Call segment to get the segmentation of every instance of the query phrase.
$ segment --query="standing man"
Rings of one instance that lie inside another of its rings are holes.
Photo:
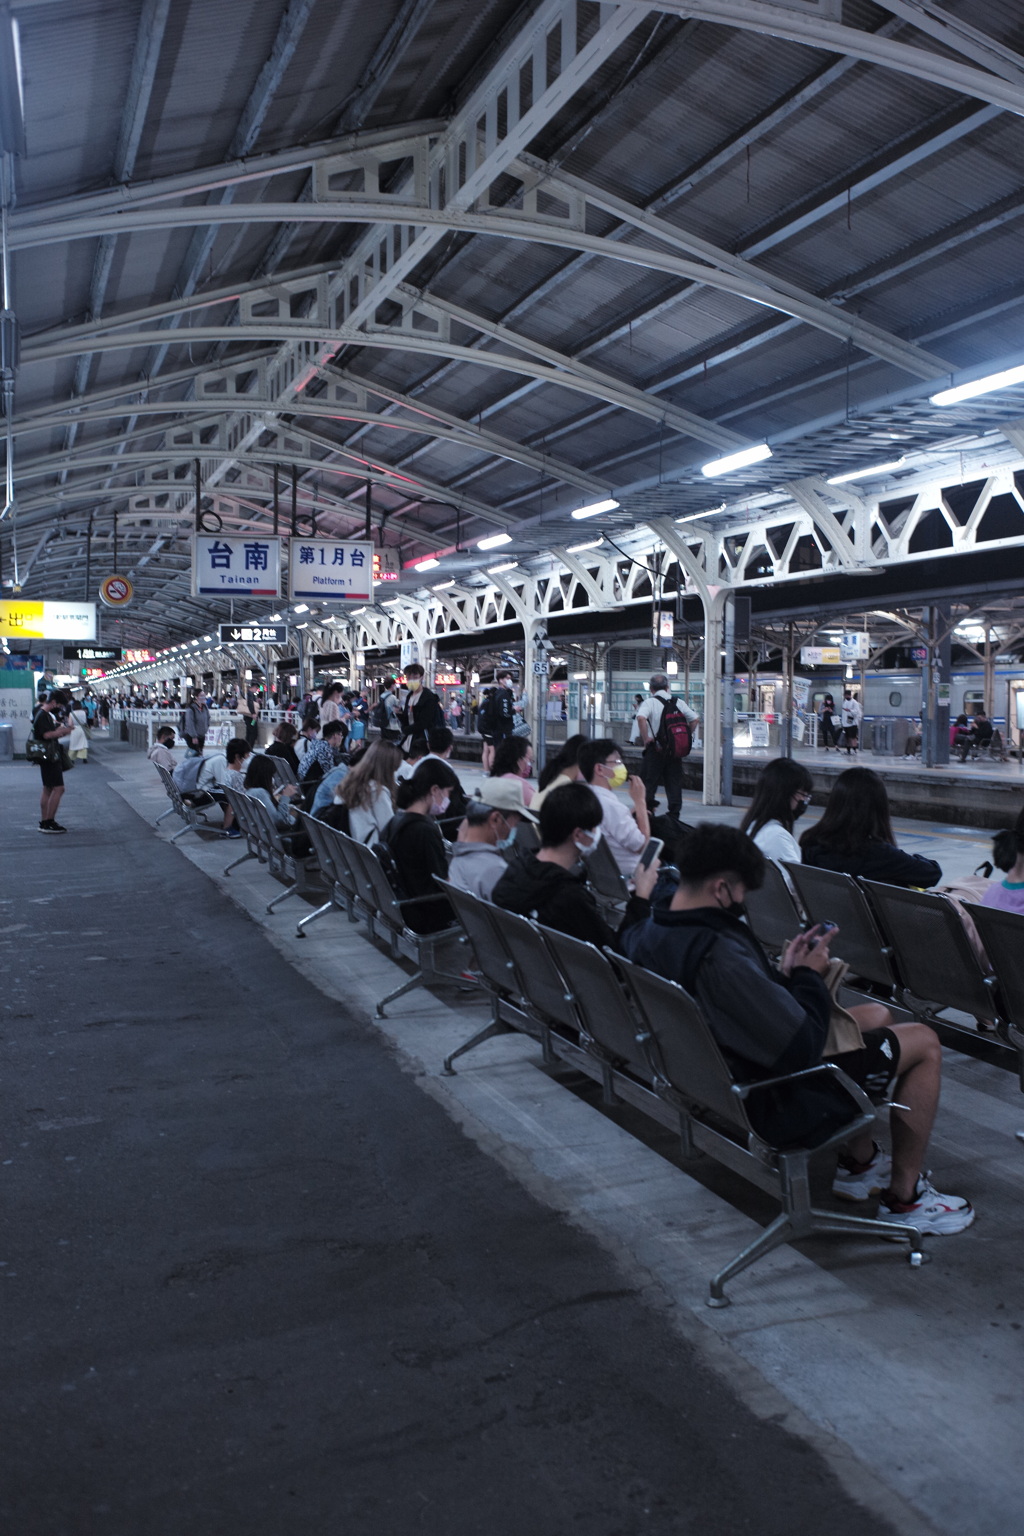
[[[43,833],[57,834],[66,833],[68,829],[56,821],[56,813],[64,792],[63,768],[60,747],[61,740],[72,734],[73,726],[61,717],[69,704],[69,696],[61,690],[53,690],[40,702],[33,721],[32,734],[35,739],[47,743],[48,757],[39,763],[42,782],[39,829]]]
[[[859,750],[859,729],[863,714],[862,706],[849,689],[845,690],[843,702],[841,709],[841,720],[844,736],[844,742],[848,756],[853,751]]]
[[[403,738],[428,737],[433,731],[445,728],[444,714],[438,694],[423,686],[425,674],[423,666],[418,663],[411,663],[405,670],[408,694],[399,716]]]
[[[689,729],[700,718],[680,701],[672,699],[667,674],[653,674],[649,680],[650,696],[636,711],[635,721],[643,751],[641,774],[646,794],[646,803],[649,815],[655,812],[657,788],[663,781],[666,793],[668,814],[678,820],[681,814],[682,796],[682,755],[677,751],[672,722],[681,718]]]
[[[512,735],[516,724],[511,672],[506,668],[497,673],[488,708],[486,733],[489,740],[485,739],[483,754],[483,765],[485,772],[489,772],[493,764],[495,754],[502,742]]]
[[[261,702],[259,694],[251,683],[246,688],[244,698],[245,732],[245,738],[250,747],[255,747],[258,737],[258,730],[261,711]]]
[[[190,700],[184,711],[182,725],[182,732],[189,746],[201,752],[205,744],[206,735],[210,725],[210,712],[202,688],[192,689]]]

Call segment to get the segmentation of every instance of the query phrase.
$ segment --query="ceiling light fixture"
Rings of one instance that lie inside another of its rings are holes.
[[[619,501],[609,498],[574,510],[570,516],[575,520],[583,520],[600,514],[618,509],[620,505]]]
[[[772,457],[772,451],[767,444],[758,444],[704,464],[701,468],[701,472],[705,477],[712,478],[758,463]]]
[[[309,611],[308,605],[303,604],[295,605],[294,612],[296,614],[305,613]]]
[[[827,478],[827,485],[838,485],[864,478],[885,474],[896,470],[905,464],[905,458],[901,458],[891,461]]]
[[[439,559],[435,557],[429,557],[414,564],[414,569],[418,572],[425,572],[438,567],[440,563]]]
[[[1002,389],[1011,387],[1024,382],[1024,365],[988,375],[968,383],[938,392],[929,399],[932,404],[938,406],[950,406],[975,397]]]
[[[499,548],[512,542],[512,536],[505,532],[496,534],[477,541],[477,547],[481,550],[487,550]]]
[[[714,507],[710,508],[694,513],[686,514],[675,519],[676,524],[681,524],[691,522],[724,512],[727,507],[727,503],[723,502]]]
[[[603,536],[596,539],[580,543],[567,547],[566,553],[570,554],[574,554],[599,547],[603,542]]]
[[[486,569],[488,574],[499,574],[518,568],[518,561],[508,561]]]

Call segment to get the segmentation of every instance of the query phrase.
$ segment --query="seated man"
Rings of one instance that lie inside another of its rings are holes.
[[[396,772],[396,782],[411,779],[420,763],[429,755],[429,744],[425,735],[411,739],[405,759]]]
[[[302,726],[301,736],[306,742],[304,750],[299,743],[296,748],[299,755],[299,781],[303,784],[314,784],[338,765],[344,744],[345,726],[341,720],[328,721],[323,728],[322,736],[318,736],[316,724],[311,720]]]
[[[220,804],[224,812],[222,831],[224,836],[235,838],[241,837],[240,829],[233,825],[234,817],[223,790],[229,788],[243,793],[246,764],[253,750],[244,738],[237,737],[230,740],[223,751],[216,751],[204,757],[196,782],[196,789],[201,794],[205,792]]]
[[[581,744],[577,759],[581,777],[596,793],[603,812],[601,831],[624,878],[631,877],[638,858],[651,835],[644,782],[640,777],[628,775],[617,743],[611,739],[599,739]],[[626,785],[632,804],[632,810],[628,809],[616,791]]]
[[[156,741],[147,754],[150,761],[172,773],[177,765],[178,761],[172,750],[176,737],[173,727],[166,725],[158,728]]]
[[[491,900],[493,888],[510,866],[500,851],[513,845],[516,827],[524,820],[535,823],[537,819],[525,806],[520,785],[510,780],[488,779],[483,787],[487,798],[470,798],[452,853],[448,879],[457,887],[486,900]]]
[[[704,823],[695,828],[679,857],[680,884],[668,908],[653,908],[646,922],[623,935],[623,951],[637,963],[682,985],[701,1005],[710,1028],[738,1079],[747,1082],[800,1071],[821,1061],[829,1028],[831,997],[821,977],[829,965],[829,940],[817,927],[797,936],[784,950],[778,970],[770,965],[742,917],[745,892],[760,888],[764,875],[764,858],[752,841],[737,829]],[[863,1032],[863,1048],[831,1057],[850,1077],[875,1096],[885,1093],[894,1077],[898,1105],[891,1113],[892,1158],[877,1147],[868,1132],[852,1139],[840,1161],[832,1191],[842,1199],[861,1200],[880,1190],[882,1215],[904,1220],[923,1233],[948,1234],[964,1230],[974,1219],[973,1207],[964,1198],[939,1194],[921,1170],[941,1090],[941,1050],[936,1034],[920,1023],[894,1025],[888,1009],[877,1003],[848,1009]]]
[[[582,855],[593,850],[602,820],[602,807],[593,791],[582,783],[573,783],[551,791],[545,799],[539,815],[541,851],[512,862],[492,890],[492,899],[497,906],[535,919],[546,926],[601,947],[618,943],[617,935],[602,918],[595,899],[587,884]],[[619,934],[647,918],[659,867],[656,858],[647,870],[635,869],[634,887]],[[506,782],[488,779],[487,784]]]
[[[974,714],[971,727],[971,744],[980,751],[991,747],[994,729],[991,721],[987,716],[984,710],[979,708]],[[962,760],[966,760],[967,748],[965,747]]]

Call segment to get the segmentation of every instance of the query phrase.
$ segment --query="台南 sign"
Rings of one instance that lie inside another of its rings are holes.
[[[92,602],[25,601],[20,599],[0,600],[0,636],[7,638],[25,638],[55,640],[93,640],[96,633],[96,604]]]
[[[331,601],[368,601],[371,595],[373,572],[373,547],[368,543],[355,543],[337,540],[291,538],[289,552],[290,599],[317,599]]]
[[[239,594],[275,598],[281,597],[281,539],[254,535],[237,536],[196,534],[193,543],[193,595],[233,596]]]
[[[288,638],[288,628],[286,624],[223,624],[219,626],[219,639],[222,644],[252,643],[257,644],[285,644]]]
[[[73,660],[91,662],[120,662],[122,658],[122,648],[114,646],[88,645],[64,645],[62,652],[63,660],[68,661]]]

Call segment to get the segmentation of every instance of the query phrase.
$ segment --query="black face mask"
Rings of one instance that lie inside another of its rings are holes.
[[[737,919],[745,918],[747,914],[745,903],[732,899],[727,903],[719,903],[720,909]]]
[[[800,818],[806,811],[809,802],[801,800],[797,802],[796,806],[792,812],[792,817],[794,821]]]

